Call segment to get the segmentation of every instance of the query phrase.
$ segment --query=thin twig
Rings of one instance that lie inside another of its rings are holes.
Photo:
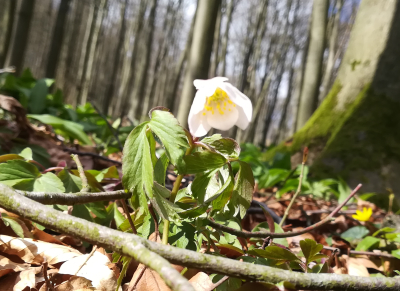
[[[346,199],[343,203],[336,207],[336,209],[327,216],[327,217],[315,224],[296,232],[275,233],[265,232],[251,232],[245,231],[247,232],[237,230],[217,223],[209,219],[208,220],[209,225],[212,227],[223,231],[240,237],[249,238],[253,237],[264,238],[268,236],[272,238],[282,238],[291,237],[306,233],[316,229],[320,227],[331,220],[332,217],[337,214],[342,207],[355,195],[360,188],[361,188],[362,184],[359,184],[351,193]]]
[[[300,193],[301,191],[301,189],[303,178],[304,169],[308,154],[308,148],[306,147],[303,152],[303,159],[301,168],[301,172],[299,178],[299,182],[297,190],[293,196],[288,207],[286,209],[283,217],[279,224],[279,226],[282,226],[284,223],[295,200]]]
[[[207,289],[205,290],[207,291],[211,291],[213,290],[219,286],[227,280],[229,279],[229,276],[225,276],[222,278],[216,283],[212,285]]]
[[[0,184],[0,207],[58,232],[68,234],[91,243],[133,258],[157,272],[170,288],[175,291],[187,291],[194,290],[190,283],[177,271],[169,263],[181,265],[248,280],[272,282],[276,284],[282,281],[287,281],[293,284],[295,288],[306,290],[345,290],[352,291],[361,290],[392,291],[400,290],[400,281],[395,278],[362,277],[356,276],[332,274],[320,274],[292,272],[271,267],[243,262],[216,256],[204,254],[149,241],[136,235],[119,231],[82,219],[66,214],[21,196],[8,186]]]
[[[137,234],[137,230],[136,229],[133,221],[129,212],[129,210],[126,203],[124,199],[121,199],[120,201],[123,207],[123,209],[126,215],[130,225],[133,233],[136,234]]]
[[[51,283],[48,277],[47,270],[48,266],[48,262],[46,261],[45,261],[42,266],[43,268],[43,275],[45,280],[46,286],[49,290],[54,291],[55,291],[53,284]]]
[[[113,160],[100,155],[95,153],[87,152],[83,152],[73,149],[68,148],[64,148],[63,150],[68,152],[72,154],[75,154],[79,156],[90,156],[94,158],[100,159],[105,161],[114,163],[118,165],[122,165],[123,164],[119,161]]]
[[[60,204],[61,205],[71,205],[102,201],[109,201],[119,199],[126,199],[130,198],[132,194],[123,190],[112,191],[108,192],[88,193],[79,192],[77,193],[64,193],[30,192],[26,191],[16,190],[17,193],[28,198],[46,205]]]
[[[82,165],[79,159],[78,155],[73,155],[75,154],[71,155],[71,156],[75,162],[76,163],[80,178],[81,178],[82,184],[82,188],[80,192],[90,192],[90,188],[88,184],[88,181],[86,176]]]
[[[120,150],[121,152],[123,149],[123,148],[122,144],[119,139],[118,135],[116,131],[109,122],[106,116],[98,109],[94,103],[95,102],[90,102],[93,107],[101,117],[102,118],[106,121],[106,123],[110,130],[117,142]],[[121,121],[122,123],[122,120]]]
[[[94,245],[92,250],[90,254],[89,254],[85,260],[80,266],[77,270],[74,275],[76,276],[82,268],[88,261],[93,255],[97,248],[97,245]]]
[[[392,259],[396,259],[398,258],[388,253],[376,252],[358,251],[353,250],[349,250],[349,252],[347,253],[354,255],[362,255],[379,257],[383,258]],[[334,251],[336,250],[338,253],[339,255],[341,252],[339,248],[337,248],[327,246],[322,247],[327,250]]]

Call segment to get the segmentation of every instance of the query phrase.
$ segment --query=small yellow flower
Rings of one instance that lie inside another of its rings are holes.
[[[356,210],[356,212],[357,214],[351,216],[355,219],[361,221],[368,221],[370,218],[372,214],[372,208],[368,208],[364,207],[362,212],[358,210]]]

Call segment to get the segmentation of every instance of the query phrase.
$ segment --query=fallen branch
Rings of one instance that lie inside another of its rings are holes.
[[[168,259],[172,263],[186,266],[230,276],[250,280],[278,283],[284,281],[290,282],[297,288],[311,290],[369,290],[373,289],[377,291],[383,290],[394,291],[400,289],[400,280],[394,278],[362,277],[346,275],[301,273],[283,270],[266,266],[242,262],[216,256],[208,255],[149,241],[133,234],[125,233],[115,230],[78,218],[71,216],[40,204],[20,195],[10,187],[0,184],[0,207],[59,232],[68,234],[133,258],[159,273],[165,282],[174,290],[193,290],[193,287],[164,259]]]
[[[292,237],[307,233],[320,227],[330,221],[332,217],[338,213],[342,207],[346,205],[346,204],[357,192],[361,188],[362,184],[359,184],[351,193],[346,199],[343,203],[336,207],[336,209],[330,213],[327,217],[315,224],[296,232],[275,233],[265,232],[246,232],[237,230],[217,223],[209,219],[208,220],[209,225],[212,227],[237,236],[239,237],[248,238],[254,237],[263,238],[269,237],[274,238],[281,238]]]
[[[71,205],[87,203],[102,201],[107,201],[121,199],[127,199],[131,197],[131,193],[128,193],[123,190],[113,191],[108,192],[88,193],[79,192],[77,193],[57,193],[35,192],[31,192],[18,190],[14,190],[19,194],[26,197],[43,204],[50,205],[56,204],[63,205]]]

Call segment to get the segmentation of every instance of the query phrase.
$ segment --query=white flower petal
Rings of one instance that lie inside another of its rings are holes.
[[[219,112],[214,112],[216,113],[212,114],[208,111],[206,116],[207,118],[208,124],[212,127],[223,131],[228,130],[234,126],[237,123],[239,115],[238,109],[234,108],[230,111],[226,111],[222,116]]]
[[[229,83],[223,83],[223,88],[220,88],[223,90],[227,93],[232,102],[234,102],[237,106],[242,108],[238,108],[239,113],[239,117],[238,122],[236,125],[242,129],[245,129],[251,121],[253,108],[252,105],[251,100],[245,95],[241,92],[235,87]]]
[[[225,81],[228,81],[228,78],[224,77],[217,77],[210,79],[206,80],[196,79],[193,83],[196,88],[198,90],[205,87],[210,86],[210,84],[214,84],[221,83]]]
[[[198,90],[193,101],[190,111],[189,115],[190,117],[190,114],[196,114],[203,110],[207,98],[203,90]]]
[[[246,114],[244,109],[241,107],[237,106],[238,116],[239,114],[238,119],[235,125],[239,127],[240,129],[245,130],[248,126],[251,121],[251,112],[250,115],[250,119],[249,119],[247,114]]]
[[[202,114],[202,112],[200,112],[196,114],[189,114],[188,124],[189,126],[190,133],[195,137],[200,137],[206,135],[209,130],[211,129],[211,124],[210,126],[207,120],[207,117]]]

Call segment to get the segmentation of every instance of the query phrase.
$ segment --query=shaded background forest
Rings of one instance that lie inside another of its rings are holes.
[[[187,67],[198,3],[194,0],[39,0],[0,0],[0,68],[15,66],[17,75],[28,67],[36,78],[55,78],[55,87],[61,89],[66,103],[75,106],[90,102],[96,105],[102,112],[115,118],[126,117],[135,123],[146,118],[149,109],[156,106],[165,106],[178,115],[182,99],[194,96],[182,96],[183,82]],[[301,94],[304,84],[305,64],[309,50],[313,1],[288,0],[284,1],[273,0],[267,1],[224,0],[218,9],[215,30],[207,32],[213,35],[213,43],[203,43],[212,46],[208,77],[225,76],[252,100],[254,108],[254,121],[246,132],[235,129],[226,134],[241,140],[261,145],[277,143],[288,138],[304,124],[301,115]],[[317,35],[322,48],[322,57],[313,73],[318,81],[316,97],[318,105],[331,87],[345,50],[359,2],[354,0],[334,0],[330,1],[316,1],[315,8],[319,23],[324,23]]]

